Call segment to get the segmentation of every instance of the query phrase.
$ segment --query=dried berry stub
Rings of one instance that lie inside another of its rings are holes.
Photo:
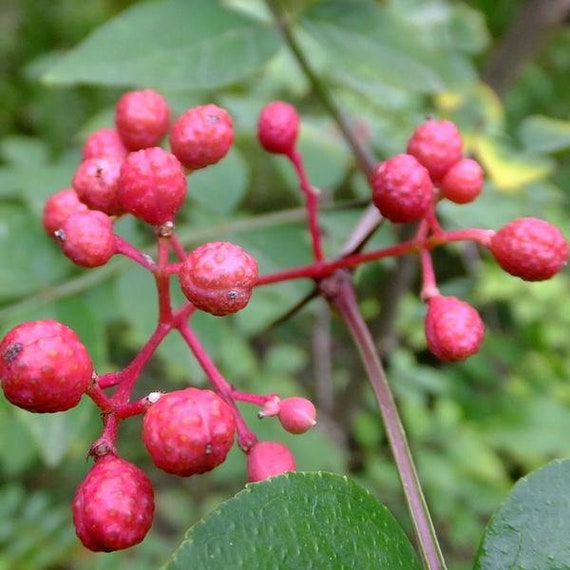
[[[250,299],[253,289],[258,277],[258,266],[254,258],[238,245],[228,242],[207,242],[193,250],[182,263],[179,274],[180,285],[185,296],[198,308],[217,316],[222,316],[234,313],[246,307]]]

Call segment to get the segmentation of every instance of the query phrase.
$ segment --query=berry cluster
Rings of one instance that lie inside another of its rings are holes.
[[[99,376],[81,340],[67,325],[51,320],[27,322],[13,328],[0,342],[0,382],[6,398],[16,406],[37,413],[66,411],[76,405],[85,393],[102,412],[103,430],[88,452],[95,462],[77,490],[73,503],[73,519],[79,539],[91,550],[109,551],[127,548],[142,541],[152,524],[154,505],[152,482],[138,467],[120,457],[116,446],[119,422],[142,414],[142,439],[155,467],[172,474],[186,477],[207,472],[223,463],[235,440],[246,455],[248,481],[254,482],[295,469],[295,459],[285,444],[258,440],[243,418],[236,403],[245,402],[259,407],[258,418],[276,417],[286,431],[301,435],[316,424],[316,408],[307,398],[243,393],[227,382],[201,344],[190,323],[196,310],[222,317],[246,309],[255,287],[297,278],[313,279],[330,300],[337,294],[330,286],[332,277],[363,263],[394,255],[419,254],[423,276],[421,296],[427,305],[425,328],[428,349],[441,360],[460,361],[480,350],[485,327],[476,309],[463,300],[438,293],[431,255],[432,248],[456,241],[470,240],[488,248],[501,267],[511,274],[530,281],[546,280],[561,270],[569,256],[568,243],[558,228],[534,217],[516,219],[499,230],[473,229],[445,232],[436,217],[436,203],[443,198],[462,204],[473,201],[483,189],[483,172],[477,161],[463,156],[462,138],[453,122],[430,119],[418,127],[409,140],[407,152],[380,162],[369,175],[373,202],[385,218],[396,223],[418,222],[414,238],[384,249],[349,254],[329,261],[324,257],[318,220],[318,194],[308,181],[297,144],[300,124],[296,109],[283,101],[270,102],[259,114],[257,133],[262,148],[289,160],[294,167],[305,202],[314,263],[261,276],[256,260],[238,244],[222,241],[208,242],[187,253],[176,233],[175,218],[185,199],[192,172],[221,161],[230,149],[234,138],[232,117],[215,104],[193,107],[172,122],[168,102],[158,93],[149,89],[125,93],[116,104],[115,127],[97,130],[85,142],[82,161],[72,178],[71,186],[48,198],[43,213],[43,227],[72,262],[85,268],[104,265],[115,255],[124,255],[147,270],[155,281],[159,311],[157,327],[131,363],[124,369]],[[210,381],[211,389],[187,387],[169,392],[154,391],[141,399],[132,400],[133,387],[158,346],[170,332],[179,333]],[[156,257],[152,259],[115,232],[115,220],[127,214],[152,227],[157,241]],[[187,301],[177,308],[171,304],[171,278],[175,278]]]
[[[373,202],[384,217],[395,223],[418,222],[416,234],[411,243],[419,250],[422,263],[423,281],[421,296],[427,307],[425,330],[428,349],[438,358],[445,361],[463,360],[478,351],[484,339],[484,324],[477,310],[466,302],[455,297],[441,295],[437,289],[430,251],[432,247],[453,241],[471,240],[489,249],[497,262],[508,273],[528,281],[548,280],[563,268],[569,257],[569,248],[567,240],[558,228],[541,219],[530,217],[513,220],[498,231],[476,229],[446,232],[442,229],[436,216],[436,203],[444,198],[458,204],[466,204],[474,201],[482,192],[484,181],[483,169],[476,160],[463,156],[463,141],[458,129],[451,121],[429,118],[414,131],[408,141],[406,153],[394,156],[376,165],[370,176]]]

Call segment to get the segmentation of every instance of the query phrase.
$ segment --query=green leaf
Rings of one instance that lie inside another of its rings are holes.
[[[516,485],[506,501],[494,515],[487,527],[477,555],[475,570],[519,569],[548,570],[570,568],[570,542],[568,538],[570,531],[570,460],[555,460],[520,480]]]
[[[268,61],[276,52],[279,46],[279,37],[274,29],[224,8],[221,3],[208,0],[164,0],[136,4],[97,30],[44,74],[43,79],[49,84],[68,84],[87,83],[120,86],[148,86],[163,90],[213,89],[236,82],[250,76]]]
[[[320,568],[383,568],[412,570],[421,566],[404,532],[390,512],[367,491],[349,479],[329,473],[314,473],[292,473],[250,485],[189,530],[184,541],[162,570],[173,570],[191,568],[207,568],[211,570],[234,568],[253,568],[260,570],[279,568],[297,569]]]
[[[5,299],[23,297],[55,283],[66,275],[71,266],[69,261],[61,253],[45,234],[35,219],[22,207],[7,204],[0,207],[0,256],[4,270],[0,274],[0,299]]]
[[[527,152],[549,153],[567,149],[570,145],[570,121],[566,121],[539,115],[527,117],[522,123],[519,132],[523,143]]]

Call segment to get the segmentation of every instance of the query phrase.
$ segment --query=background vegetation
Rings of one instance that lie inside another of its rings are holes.
[[[192,176],[179,228],[187,247],[212,239],[238,239],[259,259],[262,271],[296,265],[311,259],[299,197],[288,165],[262,152],[255,141],[255,117],[265,102],[278,97],[296,103],[303,117],[302,146],[312,183],[322,189],[327,252],[338,251],[369,199],[366,184],[320,97],[291,56],[263,1],[158,0],[147,5],[137,1],[0,0],[0,335],[22,320],[54,317],[77,329],[102,373],[126,365],[152,329],[156,317],[153,286],[144,273],[120,259],[92,272],[76,269],[43,234],[39,221],[44,198],[70,184],[84,136],[97,126],[112,125],[112,107],[118,95],[131,87],[155,87],[167,96],[175,112],[212,100],[228,108],[236,120],[237,142],[227,161]],[[378,159],[402,151],[407,137],[427,113],[455,120],[464,133],[469,150],[484,164],[489,178],[481,200],[470,206],[444,208],[447,227],[496,227],[517,216],[537,214],[568,230],[570,178],[569,66],[570,35],[563,2],[552,2],[546,19],[539,8],[545,2],[420,0],[292,0],[285,2],[295,36],[318,77]],[[364,312],[378,341],[414,450],[422,482],[450,569],[470,568],[483,528],[517,479],[553,458],[569,456],[570,276],[567,271],[551,282],[530,285],[503,275],[491,261],[472,248],[449,247],[435,257],[442,291],[467,298],[481,310],[489,330],[482,352],[463,364],[441,365],[426,352],[414,259],[371,264],[355,274]],[[71,412],[40,417],[15,409],[0,398],[0,569],[152,569],[165,562],[192,523],[244,487],[244,458],[238,451],[216,472],[186,480],[164,475],[151,466],[140,441],[137,419],[124,422],[119,443],[121,453],[147,470],[157,488],[157,519],[145,542],[127,552],[108,555],[88,553],[74,536],[69,502],[88,465],[84,458],[101,425],[95,408],[88,400]],[[307,283],[289,283],[258,290],[247,313],[223,320],[201,315],[192,321],[225,375],[235,384],[254,391],[308,394],[321,412],[318,431],[299,437],[284,435],[268,421],[260,425],[259,432],[293,447],[301,470],[323,470],[350,474],[387,505],[406,529],[410,527],[374,400],[348,335],[323,304],[314,302],[278,327],[271,324],[308,293]],[[167,341],[140,384],[140,392],[206,382],[182,344]],[[124,219],[120,228],[141,247],[153,238],[143,227]],[[227,43],[224,31],[237,26],[235,18],[243,19],[237,43]],[[394,236],[386,226],[374,240],[387,244]],[[534,25],[521,36],[528,17]]]

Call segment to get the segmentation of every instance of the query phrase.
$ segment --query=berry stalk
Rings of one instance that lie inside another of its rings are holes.
[[[350,332],[357,347],[375,393],[388,438],[411,516],[424,567],[431,570],[442,570],[446,568],[419,480],[405,432],[386,376],[378,355],[374,341],[359,310],[350,276],[345,272],[337,272],[326,281],[323,292],[340,313]]]

